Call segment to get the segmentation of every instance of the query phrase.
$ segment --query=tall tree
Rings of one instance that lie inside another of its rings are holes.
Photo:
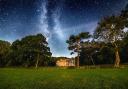
[[[119,49],[119,44],[120,46],[119,42],[124,36],[124,23],[123,18],[122,18],[119,16],[109,16],[111,17],[107,17],[101,20],[98,24],[97,28],[94,33],[94,37],[99,41],[104,41],[106,43],[112,43],[114,48],[115,48],[115,55],[116,59],[115,57],[115,62],[114,66],[117,67],[119,67],[120,62]]]
[[[6,65],[8,60],[7,59],[9,58],[7,58],[10,51],[10,46],[11,44],[9,42],[0,40],[0,66],[5,66]]]
[[[71,53],[72,55],[75,51],[77,53],[76,66],[79,67],[79,59],[81,48],[81,42],[85,39],[87,39],[91,37],[92,36],[88,33],[90,32],[83,32],[77,35],[71,35],[67,41],[65,42],[68,43],[68,49],[73,51]]]
[[[34,66],[35,64],[36,69],[40,63],[40,65],[45,65],[49,64],[47,63],[49,60],[49,59],[51,56],[50,47],[49,49],[48,44],[45,37],[41,34],[39,34],[35,35],[27,36],[21,39],[20,41],[18,40],[12,43],[12,47],[13,51],[18,55],[15,55],[16,60],[21,60],[20,63],[22,60],[22,64],[26,66]]]

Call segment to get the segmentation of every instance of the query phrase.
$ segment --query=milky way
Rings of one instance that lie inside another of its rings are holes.
[[[119,14],[119,13],[125,6],[128,2],[127,0],[0,0],[0,40],[6,40],[12,42],[17,39],[20,39],[25,36],[34,34],[41,33],[45,36],[46,36],[50,47],[53,54],[53,56],[66,56],[70,57],[71,56],[69,50],[68,52],[66,41],[71,34],[78,34],[79,32],[88,31],[92,34],[95,29],[98,21],[105,16],[111,15],[114,14]]]

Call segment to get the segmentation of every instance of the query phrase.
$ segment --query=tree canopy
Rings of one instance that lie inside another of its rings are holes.
[[[10,43],[2,41],[0,41],[0,55],[2,55],[6,56],[5,54],[9,53],[9,55],[7,59],[4,59],[4,61],[7,60],[7,65],[18,66],[26,66],[24,67],[34,66],[38,67],[38,65],[41,66],[45,66],[49,65],[50,61],[51,61],[51,57],[52,53],[50,51],[50,47],[49,49],[48,44],[45,37],[41,34],[36,34],[38,35],[33,35],[27,36],[21,39],[22,40],[17,40],[12,43],[12,46]],[[3,60],[2,57],[1,60]]]
[[[72,35],[68,38],[70,39],[66,41],[68,44],[68,49],[73,51],[71,53],[72,55],[75,51],[77,53],[77,57],[76,66],[79,67],[79,57],[81,49],[81,42],[84,42],[82,41],[91,37],[91,36],[89,32],[83,32],[77,35]]]

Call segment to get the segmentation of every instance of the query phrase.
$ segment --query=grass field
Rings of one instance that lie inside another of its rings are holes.
[[[119,69],[111,69],[107,68],[103,69],[69,69],[51,68],[44,68],[34,69],[16,68],[0,68],[0,89],[128,89],[128,70],[127,68]]]

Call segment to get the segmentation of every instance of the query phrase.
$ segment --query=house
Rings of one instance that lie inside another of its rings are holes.
[[[64,67],[75,66],[75,61],[72,57],[72,59],[70,58],[63,57],[59,58],[56,62],[56,66]]]

